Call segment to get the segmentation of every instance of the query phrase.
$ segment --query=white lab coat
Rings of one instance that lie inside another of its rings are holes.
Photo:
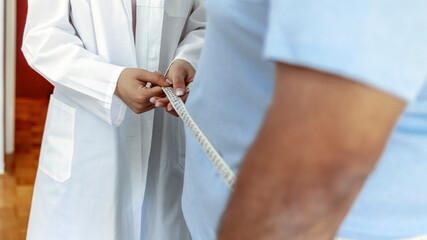
[[[22,50],[29,64],[55,86],[49,106],[35,187],[27,236],[27,240],[92,240],[187,239],[189,235],[181,211],[181,198],[184,152],[184,135],[181,121],[158,110],[138,115],[129,110],[125,104],[113,94],[120,74],[125,67],[137,67],[151,71],[157,70],[165,72],[174,59],[184,59],[196,67],[203,42],[205,22],[204,0],[137,0],[138,14],[137,47],[135,47],[132,26],[131,0],[29,0],[28,16],[24,36]]]

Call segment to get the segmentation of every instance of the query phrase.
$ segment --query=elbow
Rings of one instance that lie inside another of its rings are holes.
[[[27,39],[26,34],[24,34],[23,41],[21,47],[21,52],[23,53],[24,57],[25,58],[27,62],[30,67],[34,68],[33,65],[34,59],[34,55],[31,50],[28,44],[28,37]]]
[[[306,179],[317,179],[313,182],[315,188],[319,187],[332,195],[343,196],[354,190],[355,186],[362,186],[375,167],[383,151],[386,142],[386,138],[376,136],[372,134],[360,134],[358,135],[353,134],[347,137],[342,135],[336,138],[322,136],[317,140],[324,139],[316,142],[319,144],[309,144],[305,152],[308,152],[309,156],[306,158],[307,162],[303,165]]]
[[[33,66],[33,57],[29,50],[23,45],[22,44],[21,51],[23,53],[24,57],[26,60],[28,64],[31,68],[35,68]]]
[[[344,197],[358,192],[372,172],[374,170],[377,163],[380,158],[384,148],[384,144],[383,141],[371,141],[366,139],[353,144],[350,146],[341,146],[336,149],[335,154],[330,158],[335,160],[319,168],[323,171],[321,174],[325,180],[331,195],[331,196]]]
[[[382,154],[386,144],[388,138],[383,135],[375,135],[375,133],[366,133],[359,136],[355,136],[349,141],[341,147],[341,157],[346,160],[349,169],[345,168],[350,174],[355,175],[359,175],[362,177],[367,177],[371,173],[378,161]]]

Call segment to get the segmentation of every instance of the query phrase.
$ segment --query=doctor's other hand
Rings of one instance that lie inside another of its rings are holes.
[[[191,82],[193,81],[196,72],[192,65],[186,61],[185,60],[177,59],[172,63],[168,72],[167,77],[172,80],[175,94],[180,97],[184,95],[185,93],[186,85]]]
[[[161,97],[165,96],[161,88],[162,87],[166,87],[171,85],[167,80],[165,76],[159,72],[150,72],[142,69],[130,68],[125,68],[122,72],[118,80],[116,88],[115,93],[128,107],[138,114],[143,113],[150,110],[154,108],[154,102],[150,102],[150,99],[154,97]],[[148,82],[152,84],[152,87],[147,88],[146,86]]]
[[[194,78],[196,72],[192,65],[185,60],[177,59],[172,64],[168,72],[167,77],[169,79],[173,82],[173,86],[175,95],[179,97],[185,102],[188,96],[186,93],[186,87],[189,83],[193,82]],[[155,107],[164,107],[165,111],[166,111],[172,115],[178,117],[178,115],[173,108],[171,104],[167,98],[155,98]]]

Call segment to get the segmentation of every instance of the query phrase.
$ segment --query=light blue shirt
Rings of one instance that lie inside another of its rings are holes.
[[[340,237],[355,239],[394,239],[427,234],[427,98],[427,2],[423,0],[360,0],[351,2],[338,0],[207,0],[208,22],[206,40],[195,82],[187,104],[191,115],[234,171],[238,171],[243,158],[258,132],[271,100],[274,86],[275,62],[284,62],[320,70],[343,76],[406,100],[410,104],[400,120],[376,169],[365,186],[338,233]],[[216,232],[230,195],[230,191],[207,158],[191,133],[187,130],[187,155],[183,199],[183,211],[194,240],[208,240],[216,238]]]

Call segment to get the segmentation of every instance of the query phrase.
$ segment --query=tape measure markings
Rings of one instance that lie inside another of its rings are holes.
[[[172,87],[161,87],[175,110],[192,133],[201,146],[203,150],[224,181],[231,190],[234,190],[234,187],[236,179],[236,175],[214,147],[195,122],[192,118],[185,106],[185,105],[181,98],[177,97],[174,93]],[[191,87],[191,83],[185,88],[187,93]]]

